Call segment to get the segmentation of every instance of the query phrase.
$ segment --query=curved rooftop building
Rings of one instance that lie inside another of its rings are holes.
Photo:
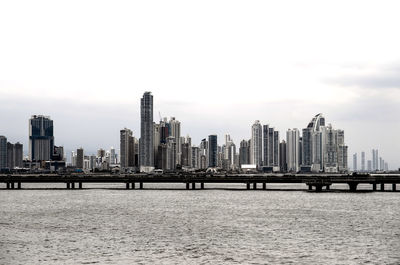
[[[322,114],[321,112],[314,117],[313,118],[309,124],[308,124],[307,128],[312,128],[314,132],[315,131],[320,131],[320,126],[325,126],[325,119]]]

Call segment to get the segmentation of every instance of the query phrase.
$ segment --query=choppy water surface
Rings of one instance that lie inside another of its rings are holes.
[[[0,264],[160,264],[300,264],[400,264],[400,193],[387,192],[363,193],[335,192],[318,193],[302,191],[222,190],[126,190],[122,189],[44,190],[4,190],[0,191]]]

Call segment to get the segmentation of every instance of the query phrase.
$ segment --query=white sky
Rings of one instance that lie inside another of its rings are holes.
[[[182,122],[182,133],[191,135],[195,144],[208,135],[217,133],[222,144],[223,133],[230,133],[238,146],[241,139],[249,139],[251,123],[258,119],[279,129],[283,140],[285,130],[290,127],[304,128],[313,116],[321,111],[334,127],[344,129],[349,151],[349,166],[352,153],[365,150],[370,160],[370,149],[379,148],[381,154],[389,163],[391,168],[400,167],[398,152],[400,144],[397,140],[400,130],[400,66],[399,1],[181,1],[4,1],[0,2],[0,135],[5,135],[12,141],[23,141],[27,152],[28,120],[31,114],[48,114],[54,119],[56,143],[70,150],[83,146],[88,153],[102,147],[119,146],[119,130],[124,127],[132,128],[138,137],[139,127],[139,100],[144,91],[152,91],[155,99],[154,118],[158,121],[158,110],[164,116],[174,116]]]

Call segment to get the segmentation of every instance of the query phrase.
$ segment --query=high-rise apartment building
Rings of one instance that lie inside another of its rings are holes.
[[[144,168],[150,168],[154,167],[153,140],[153,135],[154,131],[153,126],[153,95],[149,92],[145,92],[141,100],[141,135],[139,143],[140,147],[139,153],[140,157],[139,161],[140,163],[141,171],[148,171]]]
[[[182,152],[181,147],[182,142],[181,141],[181,123],[173,117],[172,116],[169,122],[170,130],[170,136],[174,137],[174,138],[176,145],[176,155],[175,153],[176,159],[175,157],[176,164],[182,164],[181,160],[181,156]]]
[[[46,161],[51,160],[54,150],[54,137],[53,130],[54,132],[53,121],[47,116],[37,115],[33,115],[29,121],[29,154],[30,160],[35,161]]]
[[[279,153],[280,157],[279,159],[280,167],[280,171],[283,172],[287,172],[287,144],[284,139],[283,139],[279,145]]]
[[[199,169],[200,167],[200,151],[199,147],[192,146],[191,149],[191,154],[192,152],[191,159],[191,167],[195,169]]]
[[[111,147],[110,150],[110,164],[116,164],[117,161],[115,160],[117,160],[115,151],[114,147]]]
[[[209,135],[208,140],[208,167],[216,167],[217,165],[217,149],[218,145],[217,140],[217,135]]]
[[[14,144],[14,166],[18,168],[23,168],[23,145],[20,143],[18,142]]]
[[[264,125],[263,128],[263,164],[264,166],[273,167],[277,170],[278,170],[279,164],[279,132],[275,130],[274,129],[273,127],[269,127],[269,125]]]
[[[137,166],[138,165],[137,161],[138,149],[137,145],[138,145],[137,141],[134,136],[133,138],[133,133],[130,129],[125,128],[121,130],[120,131],[120,163],[121,169],[132,168]]]
[[[0,170],[8,168],[7,167],[7,138],[4,136],[0,136]]]
[[[366,166],[365,161],[366,161],[365,158],[365,153],[363,150],[361,153],[361,171],[364,172],[365,172],[366,169],[365,164]]]
[[[250,163],[256,165],[257,167],[261,167],[263,163],[262,162],[262,136],[263,132],[262,127],[259,120],[256,120],[254,124],[252,125],[251,130],[251,135],[250,156]]]
[[[372,171],[380,170],[379,169],[379,156],[378,149],[372,149]]]
[[[354,154],[353,155],[353,171],[357,171],[358,170],[357,165],[357,153],[356,153]]]
[[[300,157],[299,142],[300,134],[299,130],[295,128],[296,129],[289,129],[286,134],[286,154],[287,170],[290,172],[297,172],[299,171],[300,161]]]
[[[82,147],[77,149],[76,158],[76,168],[81,169],[85,168],[84,167],[84,151]]]
[[[302,156],[303,160],[302,167],[308,167],[312,171],[318,172],[323,170],[324,160],[324,143],[325,137],[324,131],[325,123],[325,119],[321,114],[317,114],[311,121],[308,125],[307,128],[303,129],[302,145],[302,149],[303,153]]]
[[[250,145],[251,140],[243,140],[240,142],[239,155],[239,165],[242,166],[240,165],[250,164]]]
[[[370,172],[372,171],[372,162],[373,161],[369,160],[367,162],[367,171]]]

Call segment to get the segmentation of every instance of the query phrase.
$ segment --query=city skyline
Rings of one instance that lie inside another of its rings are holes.
[[[274,127],[267,124],[260,124],[258,119],[252,126],[258,123],[260,127],[259,137],[260,138],[259,142],[260,146],[259,163],[254,163],[260,166],[272,166],[279,167],[279,162],[277,163],[274,162],[274,158],[279,160],[279,151],[273,151],[273,149],[279,148],[280,141],[279,135],[279,131],[275,130]],[[369,168],[376,170],[381,168],[385,169],[385,163],[389,162],[384,160],[382,161],[382,156],[375,155],[374,159],[374,152],[379,149],[372,149],[372,157],[369,159],[368,155],[365,156],[365,151],[368,153],[369,150],[366,150],[358,151],[359,155],[363,155],[361,154],[364,153],[365,158],[364,159],[364,167],[366,171]],[[181,153],[178,149],[181,148],[181,136],[180,138],[181,123],[174,118],[176,117],[170,117],[169,125],[172,129],[174,138],[177,137],[178,141],[175,148],[177,149],[175,152]],[[361,161],[358,161],[356,170],[354,167],[354,154],[350,155],[349,153],[348,158],[348,168],[351,170],[361,171],[362,166]],[[53,121],[50,116],[46,115],[32,115],[29,123],[31,128],[32,120],[35,119],[42,119],[49,120],[51,123],[51,134],[53,134]],[[79,149],[83,148],[82,150],[86,150],[85,155],[97,153],[99,149],[103,148],[107,149],[111,148],[115,154],[115,150],[114,146],[104,147],[106,146],[99,144],[95,150],[87,150],[81,146],[86,146],[81,144]],[[64,153],[66,161],[70,163],[71,161],[71,157],[70,153],[76,153],[77,148],[60,146],[66,150]],[[151,95],[151,106],[148,111],[150,111],[151,107],[151,115],[153,115],[153,96],[150,92],[146,92],[142,95]],[[254,162],[252,156],[251,147],[252,145],[250,144],[249,163],[253,164]],[[288,128],[288,130],[284,131],[285,134],[291,131],[297,129],[300,133],[301,129],[295,128]],[[253,137],[251,136],[247,139],[244,137],[242,137],[237,144],[243,140],[247,140],[251,143],[250,139]],[[31,158],[30,149],[28,151],[28,154],[24,148],[24,155],[28,155],[26,156]],[[175,158],[174,163],[180,164],[180,156]],[[160,117],[160,123],[167,121],[167,117]],[[128,129],[133,136],[137,136],[139,141],[139,135],[135,135],[133,130]],[[154,124],[152,124],[152,127],[157,125],[157,119],[153,119]],[[389,169],[397,169],[397,167],[390,164]],[[314,123],[315,118],[322,114],[318,114],[318,115],[314,117],[310,124],[308,126],[312,123]],[[193,143],[193,147],[197,147],[197,144],[191,140],[189,142]],[[224,143],[220,141],[216,143],[219,147]],[[123,152],[117,146],[118,155]],[[51,145],[55,146],[54,143],[54,136],[52,135],[52,141]],[[380,159],[383,163],[383,167],[378,165]],[[371,167],[367,167],[367,161],[369,164],[371,160]],[[153,160],[153,165],[157,165],[157,161]],[[277,138],[273,139],[274,133],[277,134]],[[224,135],[230,137],[230,134],[225,133]],[[323,125],[325,125],[325,118],[323,118]],[[274,146],[273,148],[269,148],[270,144]],[[268,142],[268,144],[264,146],[264,142]],[[268,151],[266,155],[265,151],[271,149],[271,151]],[[299,167],[300,169],[301,163],[301,159],[300,159]],[[29,143],[29,148],[33,145]],[[268,162],[263,161],[268,158]],[[252,128],[250,134],[254,131]],[[153,134],[151,134],[151,138],[153,139]],[[283,138],[281,139],[284,141],[287,139]],[[150,146],[153,146],[153,143],[150,143]],[[30,128],[29,130],[31,133],[32,129]],[[229,140],[234,144],[233,140]],[[192,135],[186,134],[190,137]],[[172,125],[176,123],[178,125]],[[144,128],[143,131],[147,131]],[[267,130],[267,136],[265,133]],[[269,137],[268,134],[272,134]],[[211,135],[207,135],[206,138]],[[25,142],[22,139],[21,142]],[[278,152],[275,155],[274,152]],[[272,157],[269,159],[270,155]],[[137,158],[139,161],[141,159]],[[201,142],[198,143],[201,145]],[[303,132],[304,135],[304,129]],[[288,137],[288,135],[285,136]],[[226,144],[226,138],[225,141]],[[153,151],[156,152],[156,150]]]
[[[389,170],[388,163],[378,153],[378,149],[372,149],[372,157],[365,168],[365,151],[361,152],[362,160],[358,168],[357,153],[352,154],[352,167],[349,166],[348,146],[346,145],[343,130],[334,129],[330,123],[326,123],[322,113],[315,115],[306,127],[302,129],[302,136],[297,128],[286,130],[286,140],[280,141],[279,132],[269,124],[263,125],[257,119],[251,127],[251,139],[241,139],[239,152],[236,152],[236,146],[230,134],[225,134],[225,144],[219,145],[216,135],[208,135],[208,142],[204,138],[198,147],[193,143],[191,138],[188,134],[186,138],[181,136],[181,122],[172,116],[168,122],[166,117],[159,116],[159,124],[155,121],[153,115],[154,109],[152,92],[146,91],[140,100],[141,124],[140,138],[136,139],[130,129],[125,128],[120,131],[120,158],[117,160],[117,155],[113,146],[108,152],[101,148],[97,150],[97,157],[96,164],[102,168],[114,164],[120,164],[121,168],[136,168],[147,172],[156,169],[176,169],[176,165],[196,168],[192,165],[202,165],[197,168],[212,167],[226,168],[233,170],[244,164],[252,164],[261,169],[274,171],[305,172],[309,171],[318,172],[344,172],[348,170],[361,171]],[[28,158],[33,161],[48,160],[61,161],[64,157],[67,162],[69,157],[64,152],[64,146],[55,147],[53,121],[50,116],[38,115],[32,115],[29,121],[29,153]],[[94,168],[92,156],[84,155],[84,149],[81,147],[71,152],[71,163],[78,168]],[[193,152],[191,148],[200,148],[198,153]],[[245,147],[247,154],[243,154],[241,147]],[[243,142],[248,142],[247,146],[243,146]],[[203,154],[206,160],[201,162]],[[194,159],[199,159],[195,163]],[[243,155],[247,157],[243,159]]]

